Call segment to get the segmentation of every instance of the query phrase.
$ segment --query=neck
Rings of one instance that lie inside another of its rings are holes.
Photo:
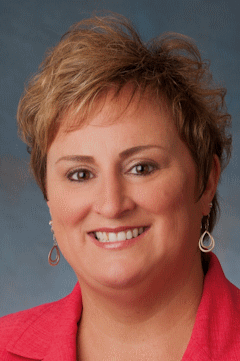
[[[142,346],[144,343],[149,346],[153,344],[164,345],[170,345],[172,340],[174,347],[185,349],[191,335],[197,311],[201,298],[203,283],[203,273],[199,256],[199,262],[193,262],[192,268],[181,278],[173,274],[163,280],[161,275],[150,278],[135,287],[133,286],[123,290],[112,289],[97,291],[85,284],[81,284],[83,300],[83,311],[79,331],[79,338],[86,339],[96,340],[102,339],[102,342],[109,340],[112,344],[115,340],[118,345],[126,347],[126,342],[136,346],[138,344]],[[180,345],[176,346],[177,341],[181,338]]]

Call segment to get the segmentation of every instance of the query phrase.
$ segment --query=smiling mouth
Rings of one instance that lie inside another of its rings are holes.
[[[93,232],[93,234],[98,241],[101,242],[114,242],[130,240],[137,237],[143,233],[148,227],[140,227],[138,228],[130,229],[125,231],[121,231],[116,233],[112,232]]]

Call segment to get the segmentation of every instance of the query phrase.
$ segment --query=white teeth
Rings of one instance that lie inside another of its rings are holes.
[[[96,232],[96,236],[99,241],[102,242],[108,242],[108,237],[106,233],[107,232]]]
[[[138,230],[136,227],[134,230],[133,228],[132,234],[133,232],[133,236],[134,238],[138,236]]]
[[[109,242],[112,242],[117,241],[117,235],[114,233],[110,232],[109,235]]]
[[[127,230],[126,237],[128,239],[134,238],[133,237],[132,231],[129,230],[128,232]]]
[[[103,232],[102,235],[103,239],[107,241],[109,241],[109,238],[106,232]]]
[[[99,242],[110,242],[123,241],[131,239],[136,237],[144,232],[144,228],[142,227],[138,228],[134,228],[133,230],[129,230],[126,232],[122,231],[117,233],[111,232],[110,233],[104,232],[95,232],[95,235]]]
[[[120,241],[125,241],[126,239],[126,233],[122,231],[123,232],[119,232],[117,235],[117,240]]]

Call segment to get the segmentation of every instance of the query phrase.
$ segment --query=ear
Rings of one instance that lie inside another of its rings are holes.
[[[220,178],[221,168],[219,159],[217,155],[214,155],[212,165],[211,171],[209,175],[209,177],[206,188],[201,198],[202,206],[202,214],[203,216],[207,216],[209,214],[210,210],[210,204],[212,201],[216,192],[218,183]]]
[[[48,199],[46,202],[49,210],[50,216],[51,220],[52,218],[51,211],[50,202]]]

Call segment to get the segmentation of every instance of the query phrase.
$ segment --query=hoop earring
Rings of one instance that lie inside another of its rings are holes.
[[[215,241],[211,234],[210,234],[208,230],[209,228],[209,221],[211,210],[209,212],[205,226],[205,230],[201,236],[199,240],[199,248],[202,252],[207,253],[213,250],[215,246]],[[204,246],[204,239],[207,235],[210,241],[210,244],[206,246],[205,244]],[[210,207],[212,207],[212,203],[211,202]]]
[[[52,221],[50,221],[49,224],[51,227],[51,231],[53,235],[53,239],[54,243],[53,246],[50,251],[48,255],[48,261],[51,266],[55,266],[58,265],[58,264],[60,260],[60,253],[56,239],[54,233],[52,226]],[[55,248],[56,252],[56,258],[54,259],[52,259],[52,254]]]

